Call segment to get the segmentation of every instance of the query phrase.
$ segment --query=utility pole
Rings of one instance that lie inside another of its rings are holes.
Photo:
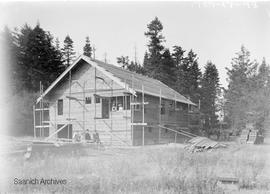
[[[107,63],[107,52],[105,52],[104,55],[104,62]]]
[[[134,50],[134,59],[136,65],[137,63],[137,48],[135,43]]]
[[[93,45],[93,59],[95,59],[95,55],[96,49],[95,45]]]

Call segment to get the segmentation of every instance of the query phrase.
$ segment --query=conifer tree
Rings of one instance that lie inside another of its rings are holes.
[[[117,57],[117,63],[120,64],[123,69],[126,69],[129,65],[129,57],[127,56],[120,56],[122,57]]]
[[[83,54],[91,58],[92,56],[92,48],[90,42],[89,36],[86,37],[86,42],[84,47],[83,50]]]
[[[204,115],[205,126],[204,127],[206,130],[206,132],[210,132],[208,130],[212,129],[212,128],[216,127],[217,123],[217,117],[216,113],[218,112],[217,99],[218,101],[218,95],[220,91],[218,70],[215,65],[210,61],[208,61],[205,67],[205,70],[202,77],[201,86],[201,111]]]
[[[38,24],[29,34],[27,43],[26,44],[25,55],[22,61],[24,67],[28,69],[25,76],[28,78],[28,84],[27,88],[35,91],[39,90],[39,83],[41,80],[45,88],[53,81],[55,80],[57,76],[61,73],[61,69],[62,63],[56,50],[52,42],[53,39],[51,35],[43,30]]]
[[[73,46],[73,40],[69,37],[71,36],[67,35],[64,41],[64,46],[62,50],[62,52],[64,64],[66,68],[70,65],[71,65],[71,64],[75,58],[75,52]]]
[[[27,56],[27,51],[26,51],[28,47],[27,44],[29,40],[29,35],[32,31],[33,29],[27,24],[25,24],[20,30],[17,34],[17,42],[19,51],[18,56],[18,68],[21,70],[19,70],[17,79],[21,81],[21,86],[22,88],[31,90],[31,86],[30,84],[31,80],[29,76],[25,76],[27,75],[27,71],[29,70],[27,65],[26,58],[29,58],[28,54]]]
[[[248,106],[250,111],[254,113],[253,120],[257,126],[258,129],[262,129],[265,127],[269,128],[268,126],[264,126],[264,122],[266,121],[265,125],[269,119],[270,107],[270,98],[269,100],[270,92],[270,68],[268,64],[266,62],[265,58],[264,58],[261,64],[258,68],[258,72],[256,76],[252,76],[249,81],[249,92],[245,95],[248,99]]]
[[[149,73],[147,73],[147,67],[151,66],[149,64],[149,53],[146,51],[144,55],[143,64],[144,69],[146,70],[146,74],[149,75]]]
[[[160,77],[158,79],[167,85],[172,88],[176,88],[176,69],[174,61],[170,53],[169,49],[165,49],[164,53],[162,55],[160,66],[160,74],[159,72]]]
[[[254,88],[252,86],[254,83],[254,78],[256,74],[257,66],[255,62],[250,60],[250,52],[242,45],[240,52],[236,53],[236,57],[232,58],[232,69],[227,68],[228,80],[229,84],[225,96],[226,101],[225,106],[229,121],[230,121],[233,128],[239,130],[244,127],[247,120],[247,116],[246,113],[250,111],[250,107],[248,106],[250,97],[248,97]]]
[[[178,85],[178,91],[182,94],[191,99],[193,102],[198,104],[200,97],[200,86],[201,72],[198,66],[198,59],[196,54],[195,54],[191,49],[186,57],[181,56],[183,57],[182,58],[180,66],[178,66],[178,78],[179,76]]]
[[[172,56],[175,63],[176,72],[176,85],[175,89],[180,93],[182,94],[183,92],[185,80],[185,74],[187,73],[184,68],[185,55],[184,57],[185,50],[181,49],[183,48],[179,46],[174,46]]]
[[[117,57],[117,63],[121,65],[121,67],[130,71],[135,72],[139,74],[143,74],[143,75],[145,74],[145,70],[144,70],[143,66],[142,66],[139,64],[135,62],[131,61],[130,61],[128,56],[120,56],[122,57]]]
[[[148,50],[149,50],[147,62],[145,64],[144,62],[144,67],[148,76],[155,78],[157,78],[161,77],[160,73],[160,65],[162,56],[162,52],[164,48],[164,45],[163,47],[162,43],[164,40],[164,38],[162,34],[163,26],[162,24],[156,16],[155,19],[152,21],[147,25],[148,30],[149,31],[145,32],[145,36],[149,38]]]
[[[59,38],[56,38],[55,41],[55,47],[57,58],[61,60],[62,65],[60,71],[60,72],[64,71],[65,67],[63,63],[64,63],[63,60],[63,55],[61,49]]]
[[[55,43],[55,49],[59,51],[61,51],[60,43],[59,38],[56,38]]]

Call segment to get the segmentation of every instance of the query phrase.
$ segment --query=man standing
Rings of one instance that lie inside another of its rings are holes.
[[[85,139],[87,142],[91,140],[91,136],[89,130],[90,129],[87,129],[85,135]]]
[[[102,143],[100,142],[99,133],[96,131],[98,130],[95,130],[93,136],[94,142],[98,143],[98,144]]]

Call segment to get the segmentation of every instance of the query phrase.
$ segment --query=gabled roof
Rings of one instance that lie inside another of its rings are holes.
[[[45,96],[56,86],[58,82],[66,76],[72,68],[73,69],[77,64],[81,60],[83,60],[94,67],[95,67],[105,75],[114,81],[121,86],[126,89],[126,91],[136,96],[136,92],[140,92],[144,91],[144,93],[155,96],[159,97],[160,96],[163,98],[173,100],[184,103],[189,104],[196,105],[182,95],[177,92],[158,80],[129,71],[113,65],[102,62],[98,60],[92,59],[86,56],[81,55],[78,59],[63,72],[48,88],[42,95]],[[38,102],[40,101],[41,97],[39,97],[37,101]]]

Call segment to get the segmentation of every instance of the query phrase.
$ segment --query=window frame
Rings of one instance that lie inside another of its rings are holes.
[[[64,111],[63,112],[64,108],[63,106],[64,104],[64,100],[62,99],[58,99],[57,102],[57,114],[58,116],[62,116]]]
[[[95,96],[95,104],[100,104],[101,102],[101,98],[97,96]]]
[[[92,97],[90,96],[86,97],[85,98],[85,104],[92,104]]]

